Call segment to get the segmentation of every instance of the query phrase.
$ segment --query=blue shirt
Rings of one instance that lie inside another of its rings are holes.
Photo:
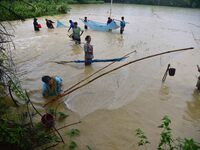
[[[42,94],[44,97],[47,96],[56,96],[60,94],[61,92],[61,85],[62,81],[61,77],[57,76],[54,78],[56,83],[55,89],[54,89],[51,91],[50,92],[49,85],[43,82],[42,90]]]
[[[120,27],[123,28],[124,28],[126,24],[124,20],[123,20],[121,21],[120,22]]]
[[[74,29],[72,28],[74,28],[74,23],[72,21],[70,24],[70,28]]]

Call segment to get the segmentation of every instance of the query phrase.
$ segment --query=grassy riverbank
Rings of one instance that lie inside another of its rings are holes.
[[[91,4],[91,3],[95,4],[104,3],[104,1],[100,0],[56,0],[47,0],[49,1],[41,0],[26,0],[18,1],[14,0],[10,1],[6,0],[2,0],[4,1],[0,1],[0,17],[1,15],[0,21],[13,20],[19,19],[20,17],[23,21],[23,19],[36,17],[48,15],[64,14],[71,10],[68,4],[79,4],[77,3],[86,4]]]

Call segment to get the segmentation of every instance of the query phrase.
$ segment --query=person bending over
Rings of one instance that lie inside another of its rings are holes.
[[[62,95],[62,92],[63,86],[61,77],[57,76],[53,77],[51,77],[47,75],[42,77],[43,84],[42,89],[42,93],[43,97],[48,98],[46,97],[57,96]]]
[[[55,23],[51,20],[45,19],[46,21],[46,25],[49,29],[53,29],[54,28],[53,23]]]

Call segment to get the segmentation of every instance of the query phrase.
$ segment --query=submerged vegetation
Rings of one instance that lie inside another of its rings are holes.
[[[164,116],[162,120],[162,124],[157,127],[163,130],[161,131],[160,136],[160,140],[157,149],[160,150],[199,150],[200,148],[200,143],[195,142],[193,139],[189,139],[185,138],[183,139],[179,137],[179,138],[174,139],[172,135],[172,129],[170,127],[171,121],[168,116]],[[136,136],[137,136],[139,140],[138,142],[138,146],[144,146],[146,150],[147,148],[147,144],[151,144],[148,140],[148,139],[145,135],[143,131],[139,128],[134,132],[136,132]]]

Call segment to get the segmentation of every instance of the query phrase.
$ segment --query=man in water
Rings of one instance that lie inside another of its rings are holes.
[[[63,87],[62,80],[59,76],[51,77],[47,75],[42,77],[43,84],[42,89],[42,93],[43,97],[48,98],[46,97],[57,96],[62,95],[62,89]]]
[[[121,17],[120,26],[120,34],[123,34],[124,30],[126,24],[124,20],[124,17]]]
[[[113,20],[109,17],[108,16],[107,25],[111,23]]]
[[[71,38],[72,36],[72,38],[75,42],[77,44],[81,44],[81,35],[82,35],[84,31],[79,27],[77,22],[75,22],[74,25],[73,32],[70,36]]]
[[[69,20],[70,26],[68,30],[69,33],[70,29],[73,29],[74,27],[74,22],[71,20]]]
[[[38,25],[37,18],[34,18],[33,24],[34,28],[35,31],[39,31],[41,29],[38,29],[42,27],[41,26],[39,23]]]
[[[88,26],[86,25],[84,25],[85,30],[89,29],[88,28]],[[84,22],[87,22],[88,21],[86,16],[84,19]]]
[[[93,46],[89,43],[91,42],[91,38],[88,34],[85,38],[86,43],[84,44],[85,58],[85,65],[91,65],[93,57],[94,57],[93,54]]]
[[[200,77],[199,75],[196,86],[199,91],[200,91]],[[199,74],[200,72],[200,68],[198,64],[197,67]]]
[[[49,29],[53,29],[54,28],[53,23],[55,23],[51,20],[45,19],[46,21],[46,25]]]

